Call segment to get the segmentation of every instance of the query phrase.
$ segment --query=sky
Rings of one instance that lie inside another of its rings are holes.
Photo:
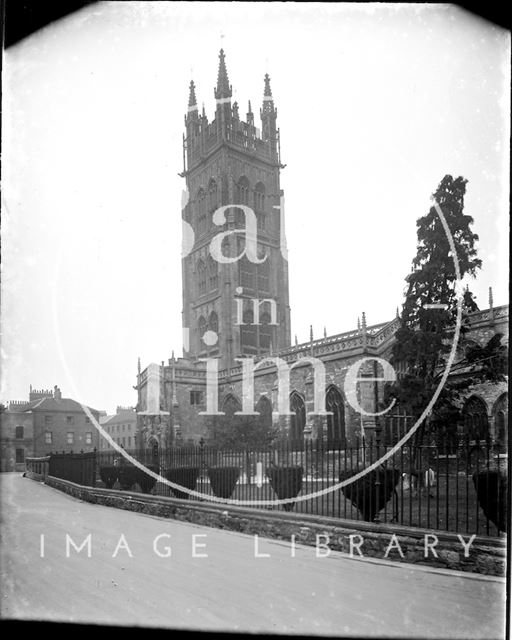
[[[510,33],[455,6],[426,4],[104,2],[92,5],[37,32],[3,53],[2,325],[0,401],[28,399],[29,384],[38,389],[59,386],[64,395],[111,414],[117,405],[134,406],[138,356],[143,367],[182,353],[181,302],[181,253],[182,139],[190,79],[195,82],[198,101],[213,120],[219,48],[224,47],[229,78],[243,118],[250,99],[258,122],[265,73],[269,72],[281,133],[282,187],[285,191],[292,333],[301,342],[308,341],[310,324],[316,338],[354,329],[363,310],[370,325],[392,319],[403,300],[404,282],[416,250],[416,219],[429,211],[432,195],[445,173],[468,179],[464,213],[473,216],[483,267],[471,287],[481,308],[487,308],[488,288],[492,285],[495,305],[508,304]]]

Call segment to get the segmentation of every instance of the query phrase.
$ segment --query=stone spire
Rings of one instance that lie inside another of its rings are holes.
[[[197,110],[197,101],[195,91],[195,85],[193,80],[191,80],[190,84],[190,88],[188,106],[188,111]]]
[[[263,104],[262,115],[265,113],[269,113],[274,111],[274,106],[272,94],[270,86],[270,78],[267,72],[264,79],[264,91]]]
[[[363,333],[366,333],[367,327],[366,316],[364,310],[362,313],[361,328]]]
[[[232,97],[232,88],[229,82],[229,80],[225,60],[225,54],[222,48],[219,55],[219,66],[218,71],[217,86],[214,93],[216,100],[229,99]]]
[[[323,335],[324,339],[327,338],[327,333],[326,328],[324,325]]]
[[[492,309],[493,309],[493,296],[492,287],[489,287],[489,308]]]

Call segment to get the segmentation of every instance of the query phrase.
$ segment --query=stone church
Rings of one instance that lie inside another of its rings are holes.
[[[291,346],[286,242],[280,182],[281,161],[279,127],[269,76],[264,77],[263,98],[259,114],[261,126],[257,127],[250,101],[243,121],[238,103],[233,101],[224,52],[220,51],[216,90],[216,113],[210,122],[203,108],[199,113],[193,81],[191,85],[183,139],[183,173],[189,198],[182,210],[184,232],[193,237],[193,243],[182,252],[184,355],[141,370],[140,361],[136,378],[139,447],[152,450],[212,438],[215,421],[230,420],[244,403],[242,358],[253,358],[253,400],[258,419],[274,423],[283,437],[297,443],[306,438],[322,438],[326,446],[338,448],[357,444],[360,437],[385,428],[387,440],[394,441],[407,429],[408,417],[396,411],[381,422],[374,415],[383,399],[383,385],[373,379],[379,377],[375,358],[389,359],[400,316],[369,326],[363,312],[354,330],[309,341]],[[474,387],[469,395],[463,414],[466,427],[488,430],[494,439],[506,440],[508,428],[508,401],[506,383]],[[470,314],[470,330],[458,347],[461,356],[470,343],[483,344],[498,332],[508,341],[508,306],[494,308],[490,291],[489,309]],[[277,411],[280,392],[275,358],[289,366],[288,415]],[[322,361],[325,378],[321,399],[327,414],[322,416],[315,403],[316,372],[310,358]],[[358,373],[357,398],[349,403],[344,390],[346,374],[366,358]],[[207,384],[210,379],[215,388],[217,416],[200,415],[207,410]],[[217,237],[219,255],[212,250]],[[233,231],[247,227],[247,235]],[[249,216],[254,224],[249,234]]]

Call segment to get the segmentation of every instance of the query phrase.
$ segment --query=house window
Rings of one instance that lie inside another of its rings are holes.
[[[89,417],[86,416],[85,421],[88,425],[90,422],[91,422]]]
[[[74,432],[70,431],[68,431],[67,434],[67,444],[73,444],[74,442]]]
[[[46,431],[45,434],[45,444],[52,444],[52,432],[50,431]]]
[[[92,444],[92,432],[86,432],[85,440],[86,444]]]
[[[202,400],[202,392],[199,390],[193,390],[191,391],[190,392],[190,404],[193,405],[197,405],[201,404]]]
[[[17,448],[16,451],[16,463],[19,464],[19,463],[23,463],[25,459],[24,453],[25,453],[23,448]]]
[[[123,435],[122,440],[122,445],[124,448],[125,444],[125,438]]]
[[[15,438],[18,439],[23,439],[24,437],[24,427],[22,426],[16,426],[15,431]]]
[[[74,417],[72,416],[67,416],[66,419],[66,424],[73,424],[74,422]]]
[[[128,436],[128,447],[131,447],[131,436]]]
[[[46,425],[50,425],[53,424],[53,416],[49,415],[45,415],[44,420]]]

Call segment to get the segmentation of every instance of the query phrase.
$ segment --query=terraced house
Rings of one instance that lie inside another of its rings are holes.
[[[29,401],[11,401],[2,415],[2,470],[24,470],[24,458],[31,456],[39,457],[54,452],[70,452],[91,451],[99,446],[99,433],[78,402],[72,399],[63,397],[60,388],[55,386],[53,390],[38,390],[30,388]],[[89,408],[95,419],[99,421],[99,411]],[[12,468],[12,450],[15,450],[16,468]]]

